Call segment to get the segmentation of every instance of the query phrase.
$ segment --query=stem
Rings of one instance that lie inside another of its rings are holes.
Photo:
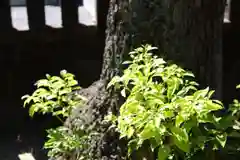
[[[64,121],[57,115],[56,114],[57,119],[62,123],[64,123]]]

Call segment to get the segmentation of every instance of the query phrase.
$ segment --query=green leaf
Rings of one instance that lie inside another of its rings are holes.
[[[53,91],[57,92],[62,88],[66,88],[67,87],[64,81],[56,81],[52,83],[51,88]]]
[[[238,89],[240,88],[240,84],[235,87]]]
[[[184,76],[189,77],[195,77],[193,73],[191,72],[186,72],[182,75]]]
[[[172,127],[171,129],[173,136],[174,142],[177,147],[183,151],[188,153],[190,150],[190,143],[189,143],[187,131],[184,129],[183,129],[176,127]]]
[[[174,142],[177,147],[181,150],[187,153],[189,153],[190,149],[190,145],[189,142],[184,141],[181,139],[177,139],[179,138],[174,137]]]
[[[194,86],[199,86],[199,84],[198,83],[194,81],[190,81],[189,84],[189,85]]]
[[[63,85],[64,81],[61,77],[56,76],[52,76],[50,80],[50,81],[53,85],[54,83],[61,84],[62,83]]]
[[[129,126],[127,136],[129,140],[133,135],[134,133],[134,128],[132,127],[130,127]]]
[[[39,110],[39,105],[35,104],[36,105],[32,105],[29,109],[29,116],[32,117],[33,117],[35,113]]]
[[[209,113],[203,113],[199,112],[201,113],[198,115],[198,122],[201,123],[214,123],[215,122],[215,118],[214,118],[213,114]]]
[[[158,160],[167,160],[169,155],[171,151],[169,147],[167,146],[160,146],[158,150]]]
[[[199,135],[192,141],[196,142],[197,146],[201,148],[203,150],[204,150],[206,141],[207,141],[207,138],[208,137]]]
[[[236,124],[233,125],[233,129],[238,130],[240,130],[240,121],[239,123],[236,119],[234,122]]]
[[[121,64],[132,64],[132,61],[125,61]]]
[[[227,140],[227,135],[228,134],[224,133],[220,135],[215,136],[217,137],[216,138],[220,145],[224,148]]]
[[[209,91],[208,96],[208,98],[211,98],[215,91],[214,90],[210,90],[212,91]]]
[[[184,128],[186,129],[187,133],[189,133],[193,127],[197,127],[198,125],[196,118],[194,118],[196,117],[192,118],[184,123]]]
[[[139,138],[143,140],[149,139],[155,136],[155,133],[154,126],[150,123],[151,124],[147,124],[143,130],[139,135]]]
[[[25,99],[29,98],[31,96],[29,95],[25,95],[21,97],[22,100]]]
[[[68,86],[71,87],[78,85],[78,83],[79,82],[75,80],[71,80],[67,82]],[[79,87],[80,86],[78,86],[78,87]]]
[[[135,99],[138,101],[142,101],[143,100],[145,96],[141,93],[140,92],[136,92],[138,93],[135,93]]]
[[[192,86],[188,86],[183,88],[177,93],[177,96],[181,96],[182,97],[186,96],[187,93],[189,93],[189,91],[196,91],[197,90],[196,87]]]
[[[137,145],[137,139],[133,139],[129,141],[128,144],[128,157],[130,157],[130,156],[135,149],[136,149]]]
[[[173,76],[171,80],[170,78],[167,82],[168,87],[167,90],[167,95],[168,99],[171,99],[175,92],[179,87],[180,83],[179,84],[180,80],[179,82],[178,78],[174,77]]]
[[[67,73],[67,70],[61,70],[60,73],[60,74],[63,78]]]
[[[65,88],[61,90],[60,89],[59,94],[60,96],[68,94],[72,92],[71,88]]]
[[[216,125],[218,129],[223,129],[224,130],[228,128],[233,126],[235,118],[235,117],[231,115],[227,115],[223,117],[222,117],[220,121]]]
[[[170,110],[166,110],[162,113],[164,114],[164,118],[167,118],[165,119],[169,118],[173,118],[175,116],[174,111]]]
[[[49,81],[46,79],[40,79],[42,80],[38,80],[35,84],[38,88],[43,87],[49,87],[50,85]]]
[[[46,77],[49,81],[51,78],[52,77],[48,74],[46,74]]]
[[[206,108],[209,112],[219,110],[223,108],[224,107],[216,103],[214,103],[210,100],[209,100],[205,102],[205,106]]]
[[[43,88],[39,88],[31,95],[35,97],[41,97],[39,96],[45,97],[43,96],[48,96],[50,93],[47,89]]]
[[[120,76],[116,76],[114,77],[113,77],[111,81],[108,83],[107,88],[107,89],[116,84],[117,83],[121,82],[121,77]]]
[[[64,115],[65,111],[64,113],[64,110],[57,110],[59,111],[55,111],[53,114],[54,116],[63,115]]]
[[[150,139],[149,140],[150,144],[150,148],[153,153],[155,149],[155,148],[159,146],[159,144],[162,144],[158,142],[160,141],[155,140],[157,139],[152,138]]]
[[[176,117],[175,124],[176,127],[178,127],[185,121],[184,117],[180,114],[179,113]]]
[[[123,97],[126,97],[126,89],[124,89],[126,88],[122,89],[121,94]]]
[[[185,141],[188,141],[188,135],[185,129],[183,128],[175,127],[171,127],[171,132],[172,130],[173,135],[179,139],[181,139]]]
[[[204,98],[208,95],[209,89],[209,87],[205,88],[207,89],[200,90],[195,92],[194,95],[193,95],[195,100],[199,99],[200,98]]]
[[[26,107],[26,105],[30,103],[33,99],[33,97],[29,96],[25,96],[27,97],[25,101],[24,102],[23,106]]]
[[[234,131],[230,133],[229,132],[228,137],[240,138],[240,133],[236,131]]]
[[[156,66],[158,66],[166,63],[162,58],[158,58],[154,60],[153,64]]]

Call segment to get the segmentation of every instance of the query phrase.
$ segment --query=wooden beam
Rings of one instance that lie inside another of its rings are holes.
[[[27,7],[28,21],[30,30],[36,30],[43,29],[45,26],[45,10],[44,6],[45,6],[44,0],[26,0]]]
[[[3,30],[9,30],[13,28],[12,26],[11,13],[10,5],[9,0],[1,0],[0,3],[0,21],[1,21],[0,25],[0,29]]]
[[[75,26],[78,24],[78,9],[77,0],[61,0],[62,16],[63,27],[67,28]]]

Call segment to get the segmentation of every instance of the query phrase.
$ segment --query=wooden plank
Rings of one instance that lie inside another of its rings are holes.
[[[239,27],[240,25],[240,0],[231,0],[230,5],[230,19],[231,23],[237,27]]]
[[[98,33],[103,36],[105,36],[106,22],[106,20],[108,12],[109,4],[109,0],[96,0],[97,2],[97,23]]]
[[[78,24],[78,9],[77,0],[61,0],[62,16],[63,27],[67,27],[67,28],[75,26]]]
[[[12,25],[11,16],[11,12],[9,0],[1,0],[0,3],[0,21],[1,21],[0,25],[0,29],[3,30],[8,30],[13,28]]]
[[[45,26],[45,11],[44,7],[45,5],[44,0],[26,0],[27,7],[28,21],[30,30],[36,30],[43,29]]]
[[[83,6],[83,0],[77,0],[78,7],[79,6]]]

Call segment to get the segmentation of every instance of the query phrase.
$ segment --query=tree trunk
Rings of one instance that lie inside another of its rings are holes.
[[[107,23],[105,47],[103,58],[103,65],[102,72],[100,76],[100,80],[94,83],[89,87],[78,92],[88,98],[88,103],[84,106],[79,108],[73,112],[72,116],[67,120],[66,125],[75,129],[84,125],[87,130],[95,130],[101,135],[91,139],[91,147],[86,152],[92,157],[88,160],[114,160],[125,159],[125,143],[118,140],[118,135],[111,131],[107,131],[108,126],[102,123],[104,116],[109,112],[117,113],[121,103],[118,94],[106,89],[107,84],[114,75],[121,74],[121,63],[128,51],[144,43],[149,43],[159,47],[160,55],[174,61],[174,63],[180,64],[186,68],[192,70],[203,85],[208,85],[217,90],[217,96],[221,98],[222,61],[221,56],[221,32],[223,20],[224,0],[153,0],[110,0],[109,5],[109,10],[107,18]],[[165,55],[160,53],[166,53]]]
[[[201,85],[205,87],[208,85],[212,88],[216,90],[216,97],[220,99],[222,98],[222,34],[223,20],[225,4],[225,0],[177,0],[168,0],[165,6],[169,5],[169,19],[167,25],[167,34],[164,35],[164,51],[168,54],[168,59],[175,60],[175,62],[179,63],[183,66],[193,71]]]
[[[123,146],[122,142],[118,141],[118,134],[112,131],[107,130],[109,125],[105,124],[102,122],[105,116],[110,112],[117,113],[121,104],[120,103],[120,96],[109,89],[106,89],[108,83],[113,76],[120,74],[121,69],[120,65],[122,61],[123,54],[128,52],[128,46],[127,42],[129,33],[125,31],[125,24],[122,20],[122,15],[128,14],[127,12],[128,6],[129,8],[128,0],[111,0],[109,3],[109,12],[107,18],[107,24],[106,37],[105,48],[103,56],[103,63],[102,72],[98,81],[93,83],[92,85],[85,89],[81,89],[78,94],[85,96],[88,100],[87,104],[78,108],[73,112],[71,117],[67,120],[66,125],[73,129],[77,129],[83,125],[87,131],[91,132],[96,131],[99,135],[92,138],[90,144],[91,142],[91,146],[84,152],[89,155],[88,160],[112,160],[125,159],[125,152],[121,152],[125,149],[120,148]],[[75,155],[69,159],[76,159]]]

